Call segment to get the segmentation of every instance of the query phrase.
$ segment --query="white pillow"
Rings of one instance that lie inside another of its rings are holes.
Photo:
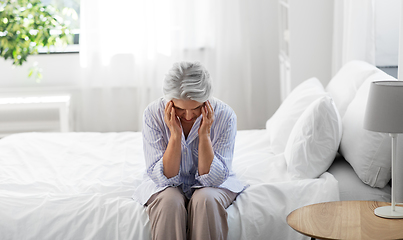
[[[331,80],[326,87],[325,90],[329,92],[335,103],[339,112],[340,116],[343,117],[347,108],[350,103],[354,98],[357,91],[361,85],[368,77],[377,72],[381,71],[374,66],[366,62],[362,61],[355,60],[347,63],[343,66]]]
[[[300,84],[290,93],[270,119],[266,123],[267,134],[269,134],[270,144],[273,153],[278,154],[283,153],[289,136],[296,122],[303,112],[312,102],[321,97],[327,95],[320,81],[316,78],[311,78],[306,80]]]
[[[287,165],[287,171],[293,178],[298,179],[316,178],[323,174],[331,165],[336,155],[340,142],[342,131],[341,119],[334,103],[330,96],[324,96],[311,104],[304,112],[298,120],[293,129],[288,140],[284,154]]]
[[[370,131],[363,128],[363,123],[369,92],[371,82],[382,79],[397,80],[383,72],[381,73],[377,73],[368,78],[359,89],[355,97],[348,107],[346,113],[342,119],[343,127],[343,134],[340,145],[340,152],[353,168],[356,173],[363,182],[373,187],[383,188],[391,180],[391,139],[388,133],[383,133]],[[398,148],[403,147],[401,144]]]

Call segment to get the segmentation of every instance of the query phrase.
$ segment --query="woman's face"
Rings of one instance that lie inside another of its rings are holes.
[[[201,110],[205,103],[201,103],[193,100],[190,100],[172,99],[172,101],[174,105],[176,115],[181,119],[182,124],[193,124],[196,120],[202,113]]]

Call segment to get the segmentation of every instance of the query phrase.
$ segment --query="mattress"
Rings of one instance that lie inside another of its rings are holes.
[[[141,181],[145,168],[145,163],[142,148],[142,137],[140,132],[122,132],[120,133],[26,133],[11,135],[0,140],[0,239],[131,239],[146,240],[150,239],[150,225],[145,208],[130,198]],[[229,240],[248,239],[309,239],[295,231],[286,224],[286,217],[290,212],[300,207],[315,203],[339,200],[338,182],[331,173],[326,173],[315,179],[292,180],[287,173],[287,168],[283,154],[275,155],[270,151],[265,130],[239,131],[236,139],[233,168],[239,179],[249,186],[234,202],[228,209]]]

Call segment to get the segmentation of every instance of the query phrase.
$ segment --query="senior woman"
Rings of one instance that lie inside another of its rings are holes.
[[[147,207],[147,211],[151,225],[151,234],[153,239],[196,239],[204,240],[211,239],[227,239],[228,232],[227,215],[226,210],[245,187],[235,176],[231,169],[236,132],[236,115],[230,107],[221,101],[211,97],[211,80],[208,72],[199,62],[180,62],[175,64],[165,77],[163,89],[164,97],[152,102],[146,109],[144,113],[143,132],[143,145],[146,164],[146,171],[145,178],[136,191],[134,198]]]

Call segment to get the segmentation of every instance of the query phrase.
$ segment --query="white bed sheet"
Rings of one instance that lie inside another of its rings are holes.
[[[129,239],[150,240],[150,227],[147,214],[143,206],[132,200],[131,196],[142,178],[145,167],[142,149],[141,132],[126,132],[122,133],[27,133],[13,135],[0,140],[0,239]],[[291,229],[286,222],[286,216],[296,208],[318,202],[339,200],[339,196],[337,182],[331,174],[325,173],[320,178],[294,181],[287,176],[285,161],[282,154],[274,156],[270,151],[265,134],[265,130],[238,131],[233,167],[240,180],[250,185],[228,209],[229,233],[229,240],[246,239],[309,239]]]

